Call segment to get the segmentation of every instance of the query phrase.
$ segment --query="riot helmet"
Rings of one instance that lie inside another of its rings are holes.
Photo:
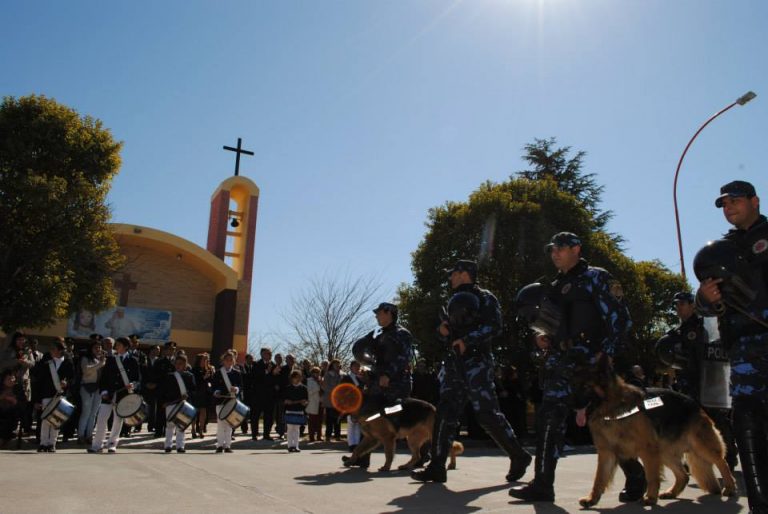
[[[749,264],[740,250],[734,243],[728,240],[717,240],[710,242],[697,253],[694,259],[694,271],[697,277],[701,282],[707,279],[718,278],[723,279],[720,288],[725,302],[740,308],[747,308],[758,294],[748,284],[750,275]]]
[[[532,283],[522,288],[517,294],[516,301],[517,317],[528,325],[531,329],[543,334],[551,336],[556,335],[559,329],[562,315],[559,307],[548,297],[547,293],[548,287],[540,283]]]
[[[668,333],[660,338],[655,345],[655,352],[660,361],[665,365],[675,369],[684,369],[688,364],[688,358],[684,350],[684,346],[682,338],[678,335],[673,333]]]
[[[480,308],[480,302],[478,296],[472,293],[464,291],[454,294],[450,299],[448,305],[448,322],[452,330],[461,331],[471,328],[474,324],[477,318]]]

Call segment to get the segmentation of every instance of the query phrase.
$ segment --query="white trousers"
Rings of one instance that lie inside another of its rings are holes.
[[[226,421],[219,418],[219,414],[223,406],[224,405],[216,405],[217,429],[217,447],[230,448],[231,446],[233,432],[233,428]]]
[[[287,447],[290,448],[299,448],[300,425],[288,424],[286,425]]]
[[[59,433],[59,429],[57,429],[46,420],[43,419],[41,423],[40,446],[50,446],[55,448],[56,443]],[[52,399],[53,398],[46,398],[41,401],[43,410],[45,409]]]
[[[176,406],[178,404],[172,404],[165,407],[166,420],[165,443],[165,448],[171,448],[173,439],[175,432],[176,438],[176,449],[183,449],[185,444],[185,431],[179,429],[172,421],[168,421],[168,417],[171,412]]]
[[[347,430],[347,438],[349,446],[354,446],[359,444],[362,438],[361,427],[359,423],[355,421],[352,416],[348,416],[347,423],[348,421]]]
[[[107,444],[108,449],[116,449],[119,442],[121,432],[123,425],[123,418],[118,417],[115,411],[115,406],[113,403],[107,404],[102,403],[99,407],[95,429],[91,447],[95,450],[101,450],[103,447],[107,429],[107,426],[110,415],[113,415],[112,429]]]

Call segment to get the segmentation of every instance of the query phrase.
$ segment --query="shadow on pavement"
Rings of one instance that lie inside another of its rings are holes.
[[[298,481],[303,485],[318,485],[318,486],[342,483],[360,483],[385,478],[400,477],[407,475],[408,471],[396,471],[384,472],[368,471],[357,468],[342,469],[343,470],[315,475],[309,475],[294,477],[294,480]]]
[[[501,484],[475,489],[460,491],[452,491],[443,484],[423,484],[411,494],[393,499],[388,504],[398,508],[398,510],[384,511],[384,514],[410,512],[425,512],[429,510],[438,511],[448,508],[451,513],[469,513],[481,510],[480,506],[469,506],[468,504],[484,495],[508,488],[509,484]]]

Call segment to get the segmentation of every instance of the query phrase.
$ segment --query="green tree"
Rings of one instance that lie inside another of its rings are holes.
[[[530,348],[526,332],[515,320],[514,300],[518,290],[525,285],[541,279],[552,280],[556,272],[543,249],[553,234],[565,230],[579,234],[584,241],[583,255],[594,265],[606,268],[621,282],[634,323],[627,358],[637,359],[648,354],[647,348],[668,320],[669,300],[674,292],[685,286],[682,280],[657,262],[636,262],[623,254],[616,238],[601,229],[602,221],[595,218],[595,205],[551,175],[542,174],[530,179],[520,175],[500,184],[484,183],[464,202],[451,202],[429,210],[426,235],[413,254],[412,268],[415,281],[398,289],[403,318],[418,341],[420,354],[430,360],[438,359],[443,351],[435,336],[439,310],[449,295],[443,270],[460,258],[476,258],[480,260],[479,283],[496,294],[502,305],[505,329],[495,353],[502,360],[520,364],[526,361]],[[578,166],[569,168],[566,184],[581,183],[579,159]],[[538,157],[541,161],[553,160],[543,154]],[[600,195],[585,197],[598,200]],[[557,159],[563,158],[559,149]]]
[[[123,257],[108,225],[110,214],[105,197],[120,165],[119,153],[121,146],[99,120],[81,116],[74,110],[43,96],[33,95],[19,98],[5,97],[0,105],[0,327],[7,332],[19,327],[43,327],[79,309],[100,310],[115,304],[111,275],[122,265]]]

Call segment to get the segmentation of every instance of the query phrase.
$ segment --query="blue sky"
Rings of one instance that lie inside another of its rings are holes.
[[[537,137],[557,137],[560,143],[587,152],[586,166],[605,186],[605,207],[617,213],[609,228],[625,236],[629,254],[636,259],[658,259],[679,271],[672,208],[672,178],[680,153],[701,122],[751,88],[759,95],[751,104],[731,110],[705,130],[689,152],[681,176],[679,194],[688,267],[698,247],[728,228],[712,202],[720,185],[735,177],[750,180],[768,197],[764,139],[768,131],[768,3],[761,1],[641,0],[289,1],[41,2],[3,1],[0,89],[3,95],[44,94],[101,119],[124,144],[123,166],[110,195],[115,221],[158,227],[205,246],[210,194],[233,171],[233,154],[220,148],[241,138],[256,155],[242,160],[241,171],[261,187],[250,331],[263,335],[286,331],[282,315],[309,279],[324,273],[379,276],[387,300],[400,282],[411,281],[410,254],[423,236],[427,210],[448,200],[462,200],[484,180],[501,181],[522,168],[521,147]]]

